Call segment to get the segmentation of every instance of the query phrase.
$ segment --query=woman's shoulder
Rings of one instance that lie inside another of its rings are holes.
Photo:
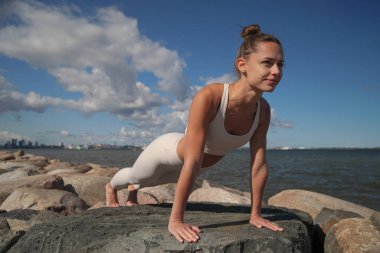
[[[213,83],[205,86],[197,93],[203,96],[213,99],[221,97],[222,93],[223,95],[224,84],[220,83]]]
[[[223,89],[224,85],[220,83],[212,83],[214,84],[209,84],[204,87],[197,92],[193,99],[193,104],[195,103],[201,105],[206,108],[208,108],[208,110],[212,115],[216,112],[219,107],[223,93]]]

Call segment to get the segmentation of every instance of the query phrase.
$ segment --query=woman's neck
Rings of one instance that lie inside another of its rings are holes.
[[[261,91],[256,90],[252,89],[249,85],[245,80],[241,78],[237,81],[233,83],[230,85],[229,94],[229,100],[235,104],[238,105],[251,105],[256,104],[261,97],[263,92]]]

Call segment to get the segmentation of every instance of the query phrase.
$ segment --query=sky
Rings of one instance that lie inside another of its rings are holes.
[[[273,34],[281,40],[285,56],[283,79],[274,92],[263,95],[271,105],[272,116],[267,138],[269,147],[380,147],[380,0],[323,0],[319,1],[301,0],[249,0],[223,1],[187,0],[63,1],[11,1],[1,0],[0,5],[0,145],[14,138],[52,145],[87,144],[146,145],[159,135],[169,132],[183,132],[186,126],[188,108],[195,93],[207,84],[215,82],[230,83],[236,80],[233,68],[237,50],[242,41],[240,36],[241,26],[259,24],[263,32]]]

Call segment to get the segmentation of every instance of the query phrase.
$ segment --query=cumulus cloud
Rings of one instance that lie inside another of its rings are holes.
[[[273,128],[294,128],[294,126],[291,122],[284,120],[283,120],[278,117],[276,112],[275,109],[271,108],[271,118],[270,127]]]
[[[217,77],[201,77],[200,80],[206,84],[217,83],[230,83],[234,82],[237,78],[236,76],[230,73],[226,73],[221,76]]]
[[[0,6],[5,14],[18,22],[9,22],[0,29],[0,53],[27,62],[31,65],[46,70],[57,79],[67,92],[76,92],[81,94],[81,98],[74,101],[69,101],[58,98],[45,97],[35,93],[23,94],[15,92],[2,92],[3,111],[31,110],[41,112],[49,106],[61,106],[89,113],[107,111],[121,115],[129,115],[136,111],[144,111],[168,102],[151,90],[152,84],[143,84],[137,80],[138,73],[150,72],[157,77],[158,82],[155,87],[170,94],[174,94],[179,100],[185,99],[189,84],[182,72],[186,64],[177,52],[164,47],[158,43],[141,34],[138,28],[137,20],[126,16],[120,11],[115,8],[99,8],[94,16],[86,17],[77,15],[78,9],[71,7],[54,7],[33,1],[12,1],[7,4]],[[16,107],[14,103],[29,99],[30,101]],[[0,87],[4,90],[4,82],[0,81]]]

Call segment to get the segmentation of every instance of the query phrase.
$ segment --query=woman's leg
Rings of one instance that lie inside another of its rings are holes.
[[[117,207],[119,204],[117,198],[117,190],[123,189],[127,187],[131,190],[127,201],[127,205],[129,200],[131,205],[136,204],[137,198],[137,190],[142,187],[153,186],[177,181],[183,163],[179,158],[176,151],[177,144],[183,136],[183,134],[175,133],[171,133],[160,136],[149,145],[140,155],[133,166],[133,167],[119,170],[114,176],[111,181],[106,187],[106,202],[107,206]],[[133,190],[129,188],[133,186]]]

